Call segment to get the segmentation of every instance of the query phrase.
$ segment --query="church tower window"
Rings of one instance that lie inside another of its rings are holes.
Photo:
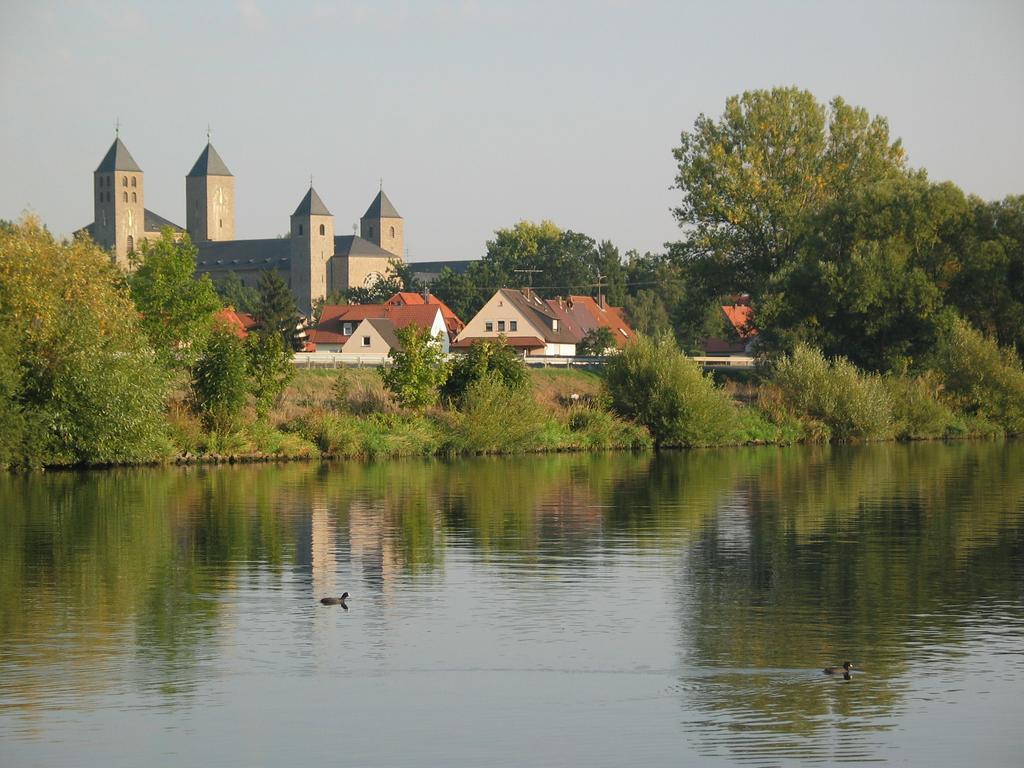
[[[136,187],[136,177],[133,176],[131,180],[131,185],[132,187]]]
[[[129,186],[128,185],[128,181],[127,176],[124,176],[122,180],[122,185],[125,187]]]
[[[135,192],[132,192],[132,203],[137,202],[137,196]]]
[[[134,239],[132,235],[129,235],[127,239],[127,249],[129,253],[134,252]]]
[[[125,192],[123,194],[123,200],[126,204],[128,201],[128,194],[129,193]]]
[[[390,228],[390,237],[393,238],[395,237],[395,229],[392,225]]]
[[[319,234],[322,236],[326,235],[325,234],[325,225],[321,224],[319,228]]]

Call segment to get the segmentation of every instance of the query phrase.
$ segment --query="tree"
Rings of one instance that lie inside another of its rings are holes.
[[[266,331],[273,331],[281,334],[288,345],[299,314],[295,300],[286,282],[276,272],[269,270],[262,273],[258,283],[260,295],[259,303],[255,318]]]
[[[827,108],[817,102],[811,93],[790,87],[746,92],[728,99],[722,117],[716,121],[701,115],[673,153],[679,167],[675,185],[684,195],[674,213],[680,225],[686,229],[687,258],[704,263],[705,296],[744,292],[759,300],[771,277],[791,264],[804,237],[812,233],[811,218],[828,205],[869,184],[905,174],[905,155],[899,141],[891,142],[887,121],[835,98]]]
[[[4,330],[0,345],[0,407],[7,412],[0,418],[4,461],[21,465],[88,464],[154,460],[168,450],[162,413],[169,383],[164,368],[156,363],[122,273],[111,264],[109,255],[86,238],[57,243],[35,218],[28,217],[18,224],[0,226],[0,325]]]
[[[264,419],[269,413],[295,375],[295,367],[292,361],[293,354],[291,349],[286,347],[281,334],[273,333],[251,333],[246,340],[245,347],[250,390],[254,396],[257,415]]]
[[[213,284],[224,305],[232,307],[238,311],[253,315],[258,309],[260,296],[258,291],[245,285],[237,273],[230,271],[221,279]]]
[[[609,349],[614,350],[616,346],[614,333],[608,328],[603,326],[599,326],[589,330],[584,336],[580,344],[577,345],[577,353],[581,355],[602,356],[606,354]]]
[[[212,326],[214,314],[222,305],[209,276],[195,277],[197,251],[186,234],[179,242],[169,228],[165,228],[156,242],[143,241],[136,268],[129,277],[131,296],[142,318],[142,326],[160,360],[172,367],[187,367],[199,356]]]
[[[192,406],[208,429],[218,432],[227,432],[235,428],[245,403],[248,386],[246,352],[234,329],[224,324],[217,324],[210,335],[203,354],[196,362],[192,369]]]
[[[437,402],[439,386],[446,381],[450,368],[438,340],[431,336],[430,329],[411,324],[395,331],[400,343],[400,349],[392,349],[390,353],[391,363],[379,369],[379,373],[385,386],[403,407],[420,410]]]
[[[495,340],[479,340],[473,343],[467,352],[458,356],[452,365],[450,374],[442,389],[442,394],[448,399],[453,401],[461,399],[473,383],[481,380],[487,376],[493,376],[505,386],[512,389],[516,389],[526,386],[529,381],[529,375],[522,357],[509,345],[502,336]]]
[[[470,277],[463,273],[457,273],[446,266],[430,285],[431,292],[447,305],[457,316],[466,320],[472,317],[478,309],[477,301],[481,307],[483,302],[492,295],[493,291],[481,300],[480,296],[481,292]]]

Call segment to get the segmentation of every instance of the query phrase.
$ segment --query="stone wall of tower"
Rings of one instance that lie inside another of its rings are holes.
[[[235,185],[233,176],[188,176],[186,180],[186,228],[191,239],[195,242],[235,240]]]
[[[403,218],[361,218],[360,223],[360,236],[364,239],[393,254],[398,258],[404,260],[404,243]]]
[[[94,240],[101,246],[112,251],[114,262],[124,269],[130,268],[129,253],[140,248],[145,235],[144,228],[144,196],[143,173],[138,171],[94,172]]]
[[[290,237],[291,253],[291,288],[300,312],[305,315],[310,315],[313,303],[318,299],[326,297],[328,290],[328,261],[334,256],[334,225],[333,216],[323,215],[310,215],[308,216],[292,216]]]

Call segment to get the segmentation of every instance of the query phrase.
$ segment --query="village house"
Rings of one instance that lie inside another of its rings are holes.
[[[731,338],[706,338],[701,346],[706,356],[723,357],[744,357],[753,354],[758,334],[754,321],[753,309],[750,305],[749,297],[745,295],[733,296],[733,303],[721,306],[721,310],[732,331]]]
[[[317,352],[332,352],[369,355],[386,355],[393,349],[398,348],[398,341],[395,331],[411,324],[428,329],[433,337],[440,339],[442,351],[448,354],[450,346],[448,329],[440,306],[436,304],[406,305],[394,305],[386,303],[366,305],[328,305],[324,307],[317,327],[309,331],[309,338]]]
[[[528,289],[519,290],[506,288],[498,290],[472,319],[468,321],[452,345],[453,352],[468,349],[476,340],[504,338],[507,344],[529,356],[576,356],[576,347],[590,330],[599,327],[610,328],[619,348],[634,339],[634,333],[624,318],[621,308],[608,306],[603,300],[597,301],[588,296],[571,296],[544,300]]]

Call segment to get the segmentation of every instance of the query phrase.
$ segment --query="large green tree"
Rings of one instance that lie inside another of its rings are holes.
[[[295,300],[285,280],[274,271],[266,271],[261,276],[258,283],[260,298],[255,318],[265,330],[280,333],[288,345],[299,314]]]
[[[448,377],[449,367],[439,341],[430,335],[430,329],[411,324],[395,331],[400,344],[400,349],[391,349],[390,364],[378,369],[383,383],[399,403],[404,407],[418,410],[437,403],[439,389]]]
[[[905,174],[905,155],[899,141],[891,141],[887,121],[836,97],[826,108],[811,93],[794,88],[749,91],[728,99],[723,114],[716,120],[701,114],[691,131],[682,133],[680,146],[674,150],[677,167],[676,185],[684,197],[674,212],[678,222],[686,231],[687,257],[702,266],[692,277],[702,282],[706,297],[744,291],[758,299],[772,277],[792,264],[805,237],[812,233],[811,220],[825,207],[867,184]]]
[[[179,241],[169,228],[165,228],[158,240],[144,242],[137,258],[137,265],[129,277],[131,296],[141,316],[144,330],[159,358],[172,367],[187,367],[200,355],[211,329],[214,315],[222,304],[208,276],[195,277],[197,251],[186,234]]]

